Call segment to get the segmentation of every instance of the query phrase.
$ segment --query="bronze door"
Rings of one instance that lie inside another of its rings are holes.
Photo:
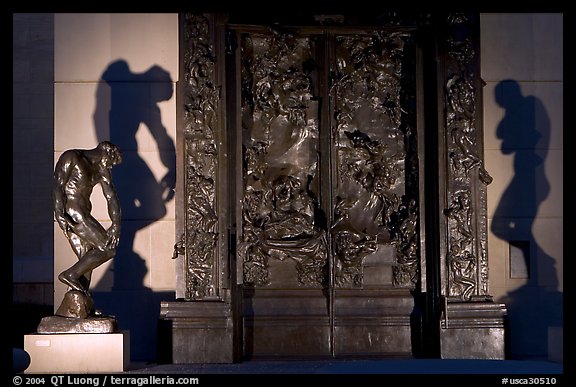
[[[414,32],[408,29],[344,30],[317,27],[273,31],[257,28],[231,27],[229,33],[237,43],[226,65],[234,74],[230,126],[237,144],[236,163],[231,167],[237,188],[236,214],[238,282],[242,284],[243,352],[246,357],[411,356],[414,330],[418,330],[413,292],[420,284],[423,249],[421,245],[421,192],[419,150],[422,146],[421,103],[417,95],[420,87],[418,47]]]
[[[176,194],[176,230],[179,237],[173,253],[177,266],[176,301],[161,303],[161,318],[170,337],[159,342],[170,350],[174,363],[234,362],[243,358],[270,357],[464,356],[503,358],[505,306],[493,302],[488,292],[486,187],[492,179],[483,166],[479,26],[478,14],[364,12],[342,15],[312,14],[298,10],[263,16],[252,11],[227,14],[181,14],[181,74],[177,90],[182,121],[177,134],[178,180]]]

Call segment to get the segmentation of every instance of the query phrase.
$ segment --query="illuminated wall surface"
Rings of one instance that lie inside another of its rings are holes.
[[[56,158],[67,148],[93,148],[100,140],[113,140],[124,152],[124,163],[113,170],[119,191],[123,216],[121,241],[117,258],[94,271],[92,290],[99,310],[117,316],[121,329],[130,329],[132,360],[153,360],[156,355],[156,329],[160,300],[173,300],[176,283],[174,262],[171,258],[175,237],[175,204],[162,187],[162,179],[172,171],[177,118],[174,87],[178,79],[178,15],[174,14],[14,14],[13,39],[13,258],[14,304],[58,305],[66,289],[55,277],[77,259],[53,219],[51,199],[52,170]],[[481,40],[482,78],[486,83],[484,90],[484,140],[486,168],[495,180],[488,186],[489,246],[489,293],[509,307],[511,354],[514,358],[537,357],[559,360],[562,356],[563,241],[563,16],[558,14],[482,14],[481,19]],[[93,197],[93,213],[105,226],[108,221],[105,201],[97,188]]]
[[[488,14],[481,17],[482,78],[487,84],[484,90],[484,140],[486,168],[495,179],[488,187],[489,245],[489,274],[490,292],[497,301],[506,303],[509,313],[512,356],[541,356],[547,353],[550,358],[556,359],[561,355],[562,328],[563,270],[563,36],[563,15],[545,14]]]

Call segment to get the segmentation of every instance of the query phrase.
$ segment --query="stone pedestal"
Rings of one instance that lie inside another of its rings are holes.
[[[488,301],[484,302],[448,302],[443,313],[440,325],[441,359],[505,359],[505,317],[507,312],[505,305]]]
[[[24,349],[30,355],[31,363],[24,373],[104,373],[121,372],[127,369],[130,361],[130,341],[129,332],[116,332],[118,333],[52,334],[30,334],[24,336]]]

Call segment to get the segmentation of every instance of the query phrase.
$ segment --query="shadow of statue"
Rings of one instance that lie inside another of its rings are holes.
[[[506,155],[513,155],[514,176],[504,191],[493,216],[491,231],[499,238],[518,248],[524,258],[523,267],[519,267],[520,277],[527,277],[524,285],[508,293],[501,301],[507,305],[509,320],[509,355],[513,357],[544,357],[548,352],[549,327],[562,327],[562,311],[563,294],[558,289],[558,276],[555,266],[555,259],[546,253],[539,244],[534,234],[534,225],[540,205],[550,193],[550,183],[546,176],[544,167],[549,147],[550,129],[550,121],[543,103],[536,97],[522,95],[520,84],[513,80],[504,80],[497,85],[495,91],[496,102],[506,111],[496,130],[497,137],[501,140],[501,152]],[[513,263],[509,265],[517,267],[520,262]]]
[[[156,328],[159,316],[160,301],[175,299],[174,292],[154,292],[143,283],[149,270],[145,259],[136,250],[134,244],[138,233],[164,217],[167,212],[167,203],[173,199],[176,179],[175,145],[162,122],[161,112],[158,104],[173,97],[173,82],[168,72],[156,64],[143,73],[133,73],[125,60],[117,60],[109,65],[103,73],[97,90],[95,111],[93,117],[98,141],[108,139],[123,151],[123,163],[112,171],[120,203],[122,216],[120,241],[113,264],[94,288],[93,294],[97,305],[104,311],[116,315],[120,329],[129,330],[131,338],[131,354],[133,360],[148,360],[156,354]],[[157,148],[162,167],[166,172],[158,179],[142,155],[154,155]],[[139,143],[137,133],[145,127],[154,140],[154,144]],[[168,264],[172,251],[167,251],[166,259]],[[153,243],[154,237],[148,242]]]

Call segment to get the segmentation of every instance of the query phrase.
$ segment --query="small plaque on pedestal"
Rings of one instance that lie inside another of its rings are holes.
[[[117,332],[113,333],[83,333],[61,334],[29,334],[24,336],[24,349],[30,355],[31,363],[24,373],[104,373],[121,372],[127,369],[130,359],[129,332]]]

